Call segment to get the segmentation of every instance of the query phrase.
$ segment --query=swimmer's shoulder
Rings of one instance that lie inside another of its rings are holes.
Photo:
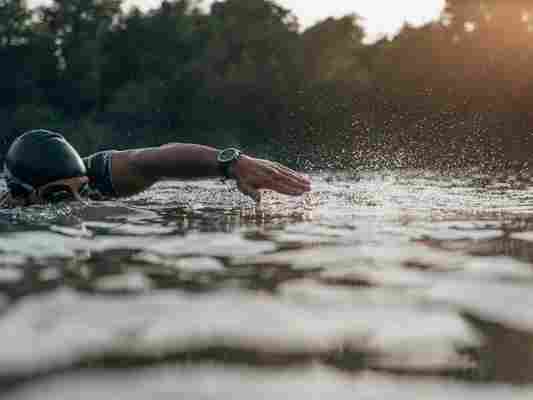
[[[112,198],[118,197],[117,196],[113,183],[112,174],[112,161],[114,150],[106,150],[87,156],[82,159],[85,165],[91,188],[99,195],[95,197]]]

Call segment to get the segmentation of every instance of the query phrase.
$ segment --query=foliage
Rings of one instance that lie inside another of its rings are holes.
[[[192,141],[218,145],[234,144],[304,166],[357,166],[365,162],[387,159],[387,166],[464,165],[523,165],[532,150],[533,115],[529,108],[533,98],[533,0],[447,0],[441,20],[416,28],[406,25],[396,38],[365,45],[364,31],[357,15],[326,19],[302,31],[292,13],[271,0],[223,0],[213,3],[209,11],[202,11],[194,0],[163,1],[159,7],[145,12],[135,9],[124,13],[121,0],[55,0],[50,4],[31,11],[24,0],[0,0],[0,56],[3,73],[0,77],[0,111],[4,124],[0,139],[4,151],[11,139],[28,128],[43,127],[63,131],[84,153],[103,148],[155,145],[170,141]]]
[[[302,35],[302,43],[305,59],[305,78],[309,81],[359,81],[364,83],[369,80],[370,74],[366,69],[363,61],[364,55],[364,48],[363,44],[364,32],[359,23],[359,19],[355,14],[338,19],[328,18],[306,30]]]

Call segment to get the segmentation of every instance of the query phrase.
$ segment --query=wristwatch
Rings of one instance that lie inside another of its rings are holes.
[[[225,178],[230,179],[234,178],[232,171],[232,167],[241,157],[242,153],[239,149],[233,148],[229,148],[222,150],[218,153],[217,158],[218,165],[220,170],[222,174]]]

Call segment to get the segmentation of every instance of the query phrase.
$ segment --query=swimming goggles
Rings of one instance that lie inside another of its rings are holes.
[[[72,200],[83,201],[89,197],[90,191],[89,181],[88,177],[77,177],[75,178],[71,178],[54,181],[40,187],[35,190],[38,198],[44,202],[49,202],[53,203]]]

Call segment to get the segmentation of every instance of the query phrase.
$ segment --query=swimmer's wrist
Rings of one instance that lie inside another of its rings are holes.
[[[253,163],[253,158],[242,153],[238,160],[237,160],[231,165],[229,169],[229,173],[232,179],[238,181],[250,171],[250,167]]]
[[[219,151],[217,155],[217,163],[219,171],[223,178],[224,179],[236,179],[235,168],[236,165],[243,155],[242,151],[236,148],[231,147]]]

